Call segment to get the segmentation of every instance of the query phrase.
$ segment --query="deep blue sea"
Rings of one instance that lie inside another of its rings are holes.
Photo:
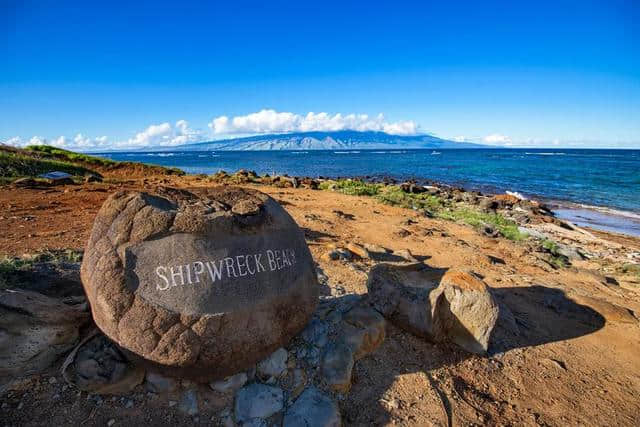
[[[222,170],[230,172],[240,169],[254,170],[260,174],[286,174],[298,176],[352,177],[357,176],[408,178],[434,181],[489,192],[515,191],[525,196],[553,202],[570,202],[571,206],[585,205],[626,212],[613,212],[638,220],[640,212],[640,150],[511,149],[441,149],[434,150],[272,151],[167,152],[159,153],[137,152],[114,152],[100,154],[116,160],[137,161],[181,168],[189,173],[212,173]]]

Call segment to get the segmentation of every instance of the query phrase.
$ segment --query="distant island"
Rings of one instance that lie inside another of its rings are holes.
[[[262,150],[307,150],[366,149],[425,149],[482,148],[486,146],[464,142],[456,142],[429,135],[414,135],[410,136],[392,135],[384,132],[343,130],[344,131],[320,132],[307,132],[261,135],[188,144],[170,147],[153,148],[153,151],[239,151]]]

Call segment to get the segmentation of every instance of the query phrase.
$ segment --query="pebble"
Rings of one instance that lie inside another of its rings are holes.
[[[190,416],[197,415],[199,412],[197,395],[195,389],[189,389],[184,392],[179,402],[178,409],[182,412]]]
[[[279,377],[286,368],[286,364],[288,356],[288,352],[283,348],[279,348],[267,358],[262,361],[257,365],[257,369],[260,376],[264,378],[272,376],[275,377]]]
[[[242,423],[250,420],[254,418],[267,418],[282,410],[284,401],[283,392],[279,387],[271,386],[259,383],[253,383],[239,390],[236,395],[235,404],[235,415],[236,421]]]
[[[113,426],[115,423],[115,419],[110,419],[109,421],[108,419],[107,426],[109,427]]]
[[[163,376],[163,375],[153,372],[148,372],[146,375],[146,379],[145,386],[147,390],[152,391],[158,393],[175,391],[178,387],[178,383],[175,379]]]
[[[243,386],[244,386],[248,379],[247,374],[243,372],[238,374],[228,377],[223,380],[211,382],[210,387],[214,390],[221,393],[225,393],[234,392]]]
[[[177,403],[177,401],[171,400],[170,399],[168,403],[169,407],[172,407],[176,405]]]
[[[305,329],[303,330],[302,335],[303,340],[308,343],[316,346],[321,348],[325,346],[327,342],[328,332],[328,328],[326,323],[321,321],[317,319],[313,319]]]
[[[330,344],[324,356],[322,364],[322,374],[326,382],[335,392],[346,393],[350,390],[352,370],[354,365],[354,355],[352,350],[346,343],[336,342]]]
[[[127,400],[126,405],[125,403],[125,408],[129,409],[132,408],[133,408],[134,404],[133,400]]]
[[[312,386],[306,389],[294,403],[285,413],[283,423],[283,427],[294,427],[298,426],[317,427],[341,426],[341,416],[337,405],[331,398],[315,387]]]

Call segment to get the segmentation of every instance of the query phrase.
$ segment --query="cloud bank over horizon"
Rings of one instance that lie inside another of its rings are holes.
[[[89,137],[82,133],[78,133],[71,137],[63,136],[48,138],[38,135],[25,138],[17,136],[4,140],[0,140],[3,144],[19,147],[45,144],[76,151],[100,151],[138,149],[151,149],[159,147],[177,147],[184,144],[263,134],[277,134],[318,131],[325,132],[346,130],[365,131],[379,131],[394,135],[409,135],[426,134],[417,123],[411,120],[388,122],[383,114],[372,116],[365,114],[318,113],[310,112],[304,115],[288,112],[281,112],[271,109],[264,109],[257,112],[230,117],[225,115],[214,117],[207,125],[205,129],[193,128],[187,120],[181,119],[174,123],[166,122],[151,124],[126,139],[103,136]],[[468,136],[440,137],[459,142],[468,142],[499,147],[563,147],[576,148],[590,146],[594,148],[630,148],[628,140],[605,144],[598,141],[562,141],[555,139],[551,141],[533,138],[517,139],[505,134],[495,132],[484,136]]]
[[[302,115],[290,112],[281,112],[271,109],[264,109],[257,112],[239,116],[229,117],[225,115],[214,117],[208,125],[209,131],[191,128],[188,121],[182,119],[172,124],[168,122],[151,124],[128,139],[111,139],[106,136],[90,138],[78,133],[73,137],[61,136],[50,138],[35,136],[28,138],[16,136],[0,142],[5,144],[20,147],[45,144],[72,150],[89,150],[134,149],[178,146],[184,144],[250,135],[319,131],[337,131],[344,130],[367,131],[380,131],[395,135],[416,135],[421,127],[413,121],[409,120],[388,123],[382,113],[372,117],[366,114],[332,114],[324,112],[316,113],[312,112]]]

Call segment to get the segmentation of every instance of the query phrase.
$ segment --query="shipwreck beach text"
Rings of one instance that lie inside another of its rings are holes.
[[[199,260],[185,264],[170,266],[158,266],[155,270],[158,280],[155,288],[161,292],[177,286],[214,283],[225,278],[238,278],[248,276],[254,276],[266,272],[271,272],[293,267],[296,262],[295,250],[291,249],[269,249],[263,252],[226,257],[214,260]]]

